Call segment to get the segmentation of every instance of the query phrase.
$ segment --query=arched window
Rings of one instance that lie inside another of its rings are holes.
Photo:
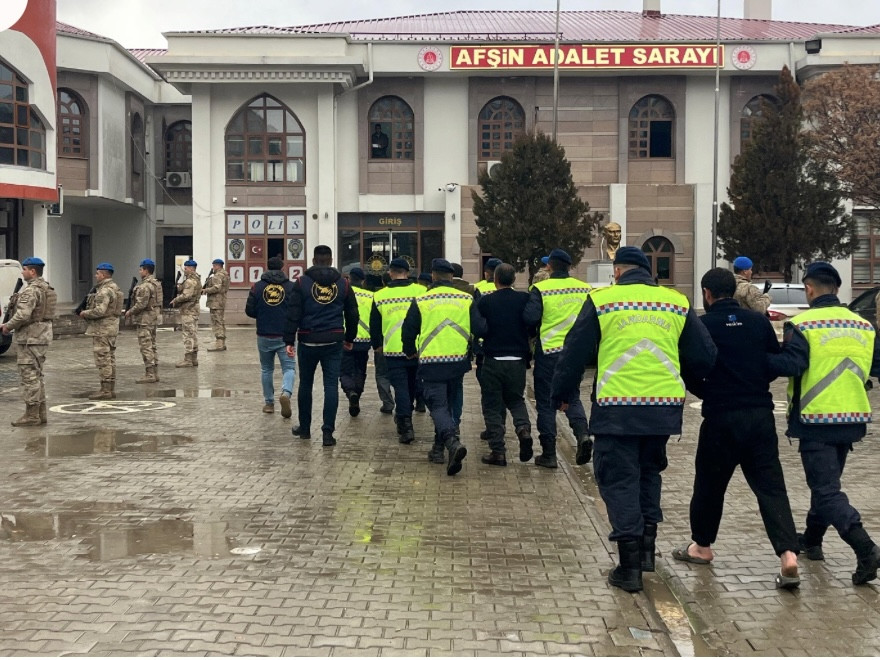
[[[166,129],[165,138],[165,172],[192,172],[192,123],[185,120],[174,123]]]
[[[252,182],[305,183],[305,134],[300,122],[288,108],[271,96],[261,95],[253,100],[233,117],[227,127],[226,136],[226,159],[227,183]]]
[[[71,90],[61,88],[58,92],[58,104],[57,108],[58,118],[57,147],[59,156],[70,157],[88,157],[88,131],[87,108],[81,97]]]
[[[131,122],[131,163],[132,173],[138,175],[142,174],[145,155],[145,146],[144,125],[140,113],[134,113]]]
[[[674,158],[674,133],[673,129],[675,116],[672,106],[666,99],[660,96],[650,95],[642,98],[633,106],[629,114],[629,159]]]
[[[0,60],[0,164],[14,165],[45,170],[47,166],[46,155],[46,132],[43,122],[30,105],[28,85],[22,77]]]
[[[642,245],[642,249],[650,261],[652,274],[656,279],[659,284],[671,284],[674,280],[674,263],[675,253],[673,244],[667,239],[661,236],[656,236],[651,238]]]
[[[775,106],[778,102],[775,98],[769,95],[759,95],[752,98],[744,107],[741,114],[740,127],[741,148],[752,139],[754,125],[763,115],[763,108],[764,102]]]
[[[514,141],[525,133],[525,114],[521,105],[510,97],[497,97],[488,102],[481,110],[478,117],[478,160],[499,159],[502,155],[512,149]]]
[[[386,96],[377,100],[369,110],[369,126],[370,136],[369,157],[375,159],[383,159],[390,158],[395,159],[410,160],[414,159],[414,117],[413,112],[409,105],[401,99],[395,96]]]

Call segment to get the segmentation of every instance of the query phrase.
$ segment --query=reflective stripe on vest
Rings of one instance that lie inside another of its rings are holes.
[[[470,330],[470,307],[473,300],[472,296],[449,287],[441,286],[424,293],[415,299],[421,315],[421,332],[418,342],[419,360],[421,364],[427,364],[459,361],[467,357],[471,337]]]
[[[868,423],[872,421],[870,404],[864,388],[872,364],[875,333],[872,325],[844,307],[821,307],[808,310],[798,315],[791,321],[804,336],[809,346],[809,366],[800,379],[800,422],[807,424]],[[789,380],[788,396],[791,404],[796,378]]]
[[[406,357],[403,351],[402,335],[401,330],[407,313],[413,300],[423,291],[422,287],[415,283],[400,287],[386,287],[378,291],[372,296],[382,320],[383,352],[386,357]]]
[[[573,277],[564,278],[550,278],[534,284],[533,288],[541,292],[543,311],[539,337],[540,345],[542,353],[547,355],[557,353],[562,351],[565,338],[576,320],[591,289],[587,284]]]
[[[357,335],[354,341],[356,343],[370,343],[370,334],[369,319],[371,314],[373,302],[373,292],[356,286],[352,286],[352,290],[356,297],[359,314],[359,319]]]
[[[681,293],[671,289],[640,284],[633,284],[596,289],[589,294],[597,310],[601,334],[597,372],[596,401],[599,406],[682,406],[685,398],[685,386],[680,374],[678,344],[688,312],[688,301]]]

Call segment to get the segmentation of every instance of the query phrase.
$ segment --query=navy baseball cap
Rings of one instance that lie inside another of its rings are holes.
[[[392,259],[388,266],[391,268],[400,269],[408,271],[410,270],[410,266],[408,261],[404,258],[398,257],[399,258]]]
[[[349,275],[355,277],[359,279],[364,280],[366,276],[364,270],[359,267],[354,267],[349,271]]]
[[[802,281],[812,277],[820,276],[829,277],[834,280],[836,286],[840,287],[842,283],[841,277],[838,272],[829,262],[812,262],[807,268]]]
[[[650,273],[651,269],[650,263],[642,250],[633,246],[622,246],[617,251],[613,263],[615,265],[627,264],[628,265],[635,265],[643,268]]]
[[[418,281],[426,282],[430,283],[433,281],[430,273],[421,273],[418,277]]]
[[[454,273],[454,270],[451,264],[448,260],[441,258],[436,258],[432,260],[431,267],[432,272],[434,271],[439,272],[443,272]]]
[[[552,259],[553,260],[557,260],[570,265],[572,264],[572,260],[569,254],[565,251],[561,249],[557,248],[550,252],[548,261]]]
[[[503,263],[501,259],[493,257],[486,261],[484,268],[484,270],[490,270],[494,271],[495,268]]]

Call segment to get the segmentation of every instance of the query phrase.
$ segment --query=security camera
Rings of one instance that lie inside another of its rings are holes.
[[[236,197],[232,197],[231,200],[232,203],[234,204],[238,202],[238,198]]]
[[[459,184],[453,183],[449,183],[445,185],[445,190],[450,193],[454,192]]]

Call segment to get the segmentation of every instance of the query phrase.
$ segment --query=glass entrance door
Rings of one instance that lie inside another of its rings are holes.
[[[370,231],[362,233],[364,271],[368,274],[382,276],[388,269],[388,265],[392,259],[403,258],[409,263],[411,271],[417,273],[418,259],[418,231]]]

